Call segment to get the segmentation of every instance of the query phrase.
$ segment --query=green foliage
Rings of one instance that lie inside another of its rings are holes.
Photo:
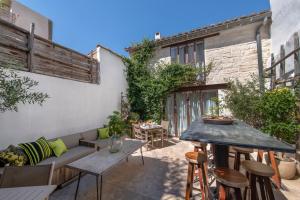
[[[0,69],[0,112],[11,111],[18,111],[18,104],[20,103],[27,104],[25,103],[33,104],[37,103],[41,105],[43,104],[45,100],[50,97],[46,93],[36,92],[32,91],[33,88],[38,85],[38,82],[33,80],[28,77],[22,77],[18,75],[15,71],[6,67],[1,66]]]
[[[154,43],[148,40],[144,40],[142,44],[142,47],[132,55],[131,54],[131,59],[123,57],[123,61],[126,66],[126,73],[128,86],[128,90],[127,93],[131,107],[131,111],[139,113],[142,118],[146,116],[146,112],[144,109],[146,106],[144,100],[140,98],[140,96],[144,91],[148,84],[144,81],[150,79],[150,72],[148,68],[147,67],[149,59],[153,56]]]
[[[207,66],[206,71],[200,71],[200,69],[192,66],[177,64],[161,65],[154,67],[149,67],[149,60],[153,57],[154,43],[148,40],[144,40],[140,45],[137,45],[137,50],[133,54],[130,59],[124,57],[124,62],[126,66],[126,70],[128,86],[128,98],[131,107],[131,111],[138,113],[142,120],[152,119],[159,122],[162,119],[164,107],[167,96],[170,91],[175,89],[184,84],[196,81],[200,73],[207,73],[211,69],[211,65]]]
[[[264,132],[269,133],[290,143],[294,143],[296,138],[296,133],[300,130],[298,125],[296,123],[296,117],[295,115],[297,107],[296,104],[296,98],[290,89],[286,88],[279,88],[271,91],[267,91],[262,97],[262,101],[260,107],[263,120],[264,121],[262,129]]]
[[[210,107],[210,116],[212,117],[216,117],[220,116],[220,115],[222,112],[224,108],[224,104],[223,106],[221,99],[218,98],[218,97],[215,97],[211,98],[211,101],[214,102],[214,105]]]
[[[231,88],[227,92],[225,99],[226,105],[235,117],[242,120],[256,128],[260,129],[264,132],[290,143],[295,143],[296,135],[300,129],[296,122],[296,97],[290,89],[286,88],[279,88],[271,91],[267,91],[263,94],[260,93],[257,79],[253,79],[243,84],[239,81],[231,82]]]
[[[111,134],[113,134],[122,135],[127,126],[125,121],[123,120],[125,119],[122,119],[121,113],[117,111],[114,111],[113,114],[108,117],[109,121],[108,125],[110,133]]]
[[[260,108],[261,98],[261,94],[258,88],[258,80],[253,76],[252,79],[243,84],[238,80],[230,81],[230,89],[225,91],[225,99],[226,107],[229,108],[234,117],[244,121],[250,125],[256,128],[260,128],[262,125],[262,118]]]

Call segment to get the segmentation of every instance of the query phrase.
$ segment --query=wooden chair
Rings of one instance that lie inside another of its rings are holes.
[[[203,153],[205,152],[199,151],[201,152],[187,152],[185,155],[186,160],[188,161],[188,173],[186,187],[186,192],[185,199],[188,200],[192,197],[193,185],[194,179],[194,175],[195,167],[197,166],[200,185],[200,189],[202,198],[204,200],[212,199],[213,195],[210,190],[209,187],[207,177],[207,170],[205,166],[205,164],[207,161],[207,156]]]
[[[244,155],[245,159],[246,160],[250,160],[250,154],[253,153],[253,149],[245,148],[237,147],[233,147],[234,152],[235,151],[234,168],[235,170],[239,171],[240,167],[241,159],[241,155]]]
[[[257,186],[257,180],[259,184],[261,199],[264,199],[275,200],[273,192],[270,178],[275,174],[274,170],[270,166],[254,161],[244,161],[243,160],[242,165],[245,169],[250,175],[250,190],[251,200],[257,200],[259,199],[258,195]],[[245,191],[245,196],[247,196],[247,187]]]
[[[169,128],[169,121],[165,121],[163,120],[161,121],[162,131],[161,135],[162,139],[162,147],[163,145],[163,139],[164,141],[165,137],[168,142]]]
[[[26,166],[19,167],[15,166],[11,166],[5,167],[3,173],[1,177],[0,188],[18,187],[35,186],[51,185],[53,172],[54,168],[54,163],[48,165]]]
[[[227,168],[217,168],[215,169],[214,170],[214,175],[216,179],[219,190],[219,200],[232,199],[229,195],[229,190],[230,188],[234,189],[235,195],[235,199],[239,200],[243,200],[241,190],[242,188],[246,188],[248,185],[248,181],[246,176],[239,172],[238,171]]]
[[[149,148],[149,139],[151,136],[146,134],[146,133],[141,130],[140,125],[141,124],[133,124],[132,127],[133,134],[135,139],[143,140],[147,142],[147,151]],[[150,139],[153,141],[153,138]]]

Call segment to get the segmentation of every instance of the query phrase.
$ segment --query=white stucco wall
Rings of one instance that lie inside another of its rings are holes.
[[[49,29],[49,19],[34,11],[22,4],[16,1],[12,1],[11,10],[12,12],[15,16],[15,20],[14,24],[20,27],[29,31],[30,29],[31,24],[34,23],[35,25],[35,34],[42,37],[46,39],[51,39],[52,30],[50,30]],[[50,31],[50,35],[49,32],[49,30]]]
[[[286,42],[292,37],[295,32],[299,32],[300,35],[300,1],[298,0],[270,0],[271,5],[272,17],[272,24],[271,28],[272,38],[272,51],[275,55],[276,56],[280,51],[280,45],[285,45]]]
[[[100,62],[100,73],[101,81],[100,85],[85,83],[36,74],[23,72],[21,74],[28,76],[35,80],[39,81],[38,90],[48,93],[50,97],[42,107],[38,105],[19,105],[19,112],[10,112],[0,113],[0,149],[4,148],[10,144],[17,144],[21,142],[25,142],[32,141],[41,136],[48,138],[52,138],[79,132],[103,126],[107,121],[107,117],[115,110],[120,110],[120,104],[121,92],[125,92],[127,85],[124,74],[124,65],[120,57],[102,48],[101,47]]]

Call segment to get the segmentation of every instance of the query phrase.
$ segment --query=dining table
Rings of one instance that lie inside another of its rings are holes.
[[[159,133],[161,136],[162,148],[163,146],[163,135],[162,133],[163,129],[161,125],[155,124],[150,124],[144,123],[146,124],[141,124],[140,127],[141,131],[145,133],[146,135],[146,137],[147,139],[149,135],[151,138],[151,146],[154,147],[153,140],[154,142],[154,138],[157,133]]]
[[[233,124],[227,125],[223,125],[204,123],[203,119],[199,119],[199,120],[192,122],[189,128],[182,133],[180,137],[181,140],[190,141],[195,141],[214,145],[214,163],[216,167],[228,167],[229,165],[228,161],[229,153],[229,146],[235,146],[240,147],[251,148],[265,151],[266,152],[279,152],[294,153],[296,152],[296,148],[289,144],[283,141],[280,141],[272,136],[268,134],[263,133],[259,130],[252,127],[244,122],[237,120],[234,121]]]

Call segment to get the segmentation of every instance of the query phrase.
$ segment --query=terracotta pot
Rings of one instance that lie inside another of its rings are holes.
[[[203,117],[202,119],[204,123],[210,124],[221,125],[229,125],[233,124],[234,120],[229,118],[215,118]]]
[[[298,175],[300,175],[300,164],[299,161],[296,165]]]
[[[278,167],[280,175],[282,179],[286,179],[288,180],[293,179],[296,175],[297,168],[296,167],[296,162],[294,160],[290,159],[282,159],[276,158],[276,160]]]

